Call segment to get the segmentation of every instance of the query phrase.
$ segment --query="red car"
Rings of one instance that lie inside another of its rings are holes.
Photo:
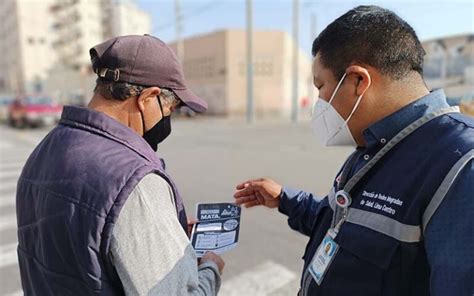
[[[59,120],[62,112],[62,106],[53,102],[52,97],[44,96],[23,96],[17,98],[10,104],[8,112],[8,121],[11,126],[16,127],[27,127],[25,126],[33,127],[56,124]]]

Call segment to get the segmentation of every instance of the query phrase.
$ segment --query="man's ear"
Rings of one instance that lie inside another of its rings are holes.
[[[150,103],[154,103],[156,98],[161,92],[160,88],[156,87],[150,87],[145,89],[140,93],[140,94],[137,99],[138,109],[139,107],[140,112],[144,112],[144,111]]]
[[[359,96],[363,95],[370,86],[372,81],[371,78],[370,74],[367,68],[357,65],[352,65],[347,68],[346,73],[347,77],[353,77],[355,78],[357,83],[356,92],[357,96]]]

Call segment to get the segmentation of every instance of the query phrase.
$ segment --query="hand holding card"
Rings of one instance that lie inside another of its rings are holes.
[[[196,215],[198,219],[197,223],[194,225],[191,237],[191,241],[197,256],[202,257],[208,250],[219,254],[234,248],[237,244],[240,226],[240,222],[241,208],[235,204],[229,203],[221,203],[207,204],[201,203],[197,205],[197,211]]]

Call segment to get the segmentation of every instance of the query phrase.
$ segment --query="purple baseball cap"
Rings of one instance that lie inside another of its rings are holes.
[[[161,40],[157,38],[146,34],[147,35],[134,35],[115,37],[91,48],[89,52],[91,57],[92,65],[94,72],[102,79],[112,81],[117,81],[146,86],[155,86],[172,90],[187,106],[196,112],[203,112],[207,110],[207,102],[189,90],[185,85],[185,80],[181,65],[173,51]]]

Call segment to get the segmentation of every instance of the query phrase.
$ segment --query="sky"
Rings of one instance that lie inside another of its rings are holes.
[[[388,0],[372,1],[331,0],[308,1],[300,0],[299,42],[304,51],[310,54],[312,42],[316,36],[311,36],[311,15],[314,14],[316,18],[316,33],[321,32],[327,25],[353,7],[360,5],[378,5],[393,11],[408,22],[415,30],[422,41],[447,36],[469,33],[474,33],[474,0],[446,0],[442,1],[414,0],[402,0],[392,1]],[[180,0],[183,18],[183,37],[197,35],[227,28],[239,29],[245,29],[246,23],[246,0]],[[292,34],[292,0],[253,0],[253,13],[254,29],[261,29],[282,30]],[[176,39],[175,22],[175,0],[138,0],[138,5],[152,15],[153,25],[152,33],[166,42],[170,42]]]

